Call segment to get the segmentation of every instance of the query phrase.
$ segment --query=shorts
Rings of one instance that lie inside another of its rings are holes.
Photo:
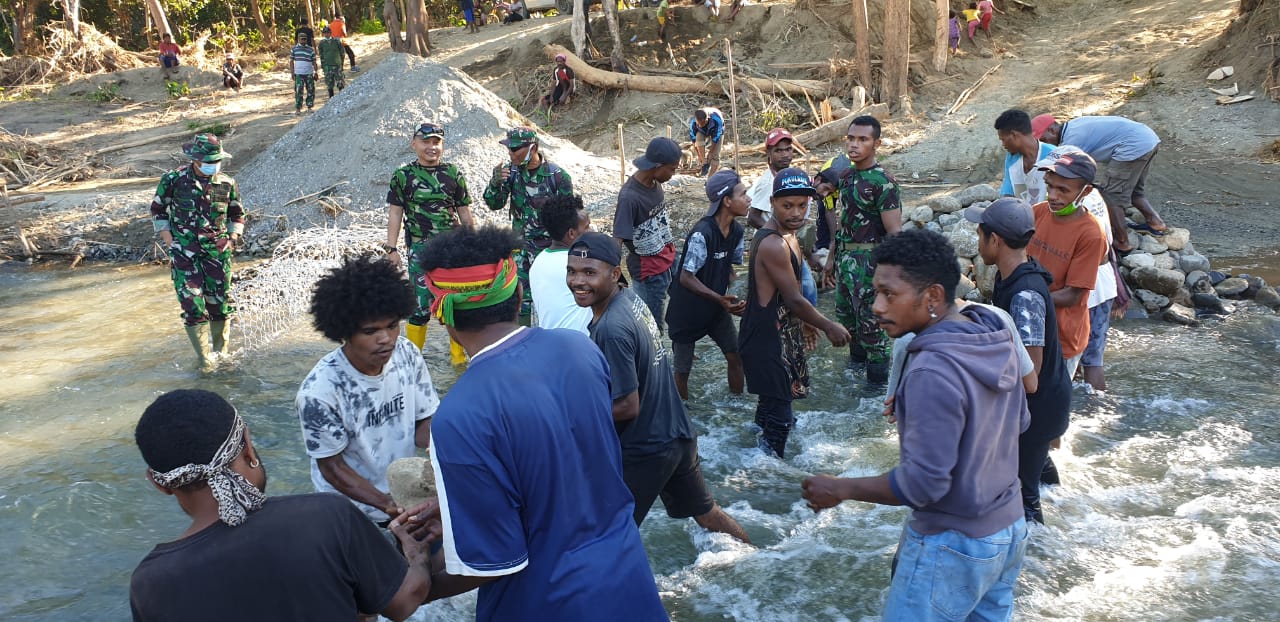
[[[1121,161],[1111,160],[1106,164],[1105,179],[1099,188],[1110,208],[1122,212],[1137,199],[1145,198],[1145,182],[1152,160],[1158,151],[1158,147],[1132,161]]]
[[[706,335],[712,339],[724,354],[736,354],[738,350],[737,330],[731,315],[727,312],[722,312],[712,325],[708,329]],[[695,343],[681,343],[673,341],[673,372],[679,374],[688,374],[692,371]]]
[[[1109,328],[1110,314],[1114,299],[1102,302],[1089,310],[1090,320],[1090,331],[1088,343],[1082,355],[1080,364],[1085,367],[1099,367],[1103,365],[1104,352],[1106,347],[1107,333]]]
[[[637,525],[641,524],[656,499],[661,496],[668,515],[673,518],[687,518],[701,516],[711,511],[716,505],[706,485],[700,466],[696,439],[681,439],[672,440],[666,447],[655,453],[638,457],[623,456],[623,478],[635,500],[634,519]]]
[[[179,66],[179,58],[172,56],[161,56],[160,59],[162,63],[164,68],[171,68]]]

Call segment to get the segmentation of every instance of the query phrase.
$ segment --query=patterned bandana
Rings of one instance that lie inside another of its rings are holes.
[[[217,502],[220,519],[233,528],[244,522],[249,513],[261,508],[266,498],[265,494],[228,466],[245,448],[244,436],[245,424],[236,412],[230,433],[207,465],[188,464],[163,473],[150,469],[151,476],[156,483],[170,490],[199,481],[207,481]]]
[[[511,298],[518,285],[516,265],[510,256],[495,264],[454,268],[442,268],[429,271],[423,280],[435,298],[430,312],[447,325],[454,325],[454,309],[465,310],[492,306]]]

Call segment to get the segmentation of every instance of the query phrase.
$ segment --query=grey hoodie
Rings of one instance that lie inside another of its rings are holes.
[[[895,410],[900,441],[900,464],[889,473],[894,494],[913,509],[910,524],[915,531],[927,535],[953,529],[973,538],[985,537],[1012,524],[1023,515],[1018,476],[1018,438],[1030,423],[1018,362],[1010,332],[997,315],[981,307],[972,306],[959,311],[974,322],[943,321],[921,332],[908,346],[907,364],[895,395]]]

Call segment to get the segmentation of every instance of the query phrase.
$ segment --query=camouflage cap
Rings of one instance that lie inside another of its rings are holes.
[[[183,153],[193,160],[204,162],[217,162],[233,156],[223,150],[220,141],[216,135],[210,134],[197,134],[191,142],[183,145]]]
[[[508,130],[506,139],[499,142],[510,149],[517,149],[530,144],[537,144],[538,140],[537,135],[535,130],[529,127],[518,127]]]

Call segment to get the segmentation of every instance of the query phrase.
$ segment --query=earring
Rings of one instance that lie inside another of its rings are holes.
[[[931,319],[935,319],[938,317],[937,316],[934,311],[934,308],[931,304],[928,308],[929,315]]]
[[[256,458],[250,462],[249,466],[254,469],[259,468],[261,465],[261,461]]]

